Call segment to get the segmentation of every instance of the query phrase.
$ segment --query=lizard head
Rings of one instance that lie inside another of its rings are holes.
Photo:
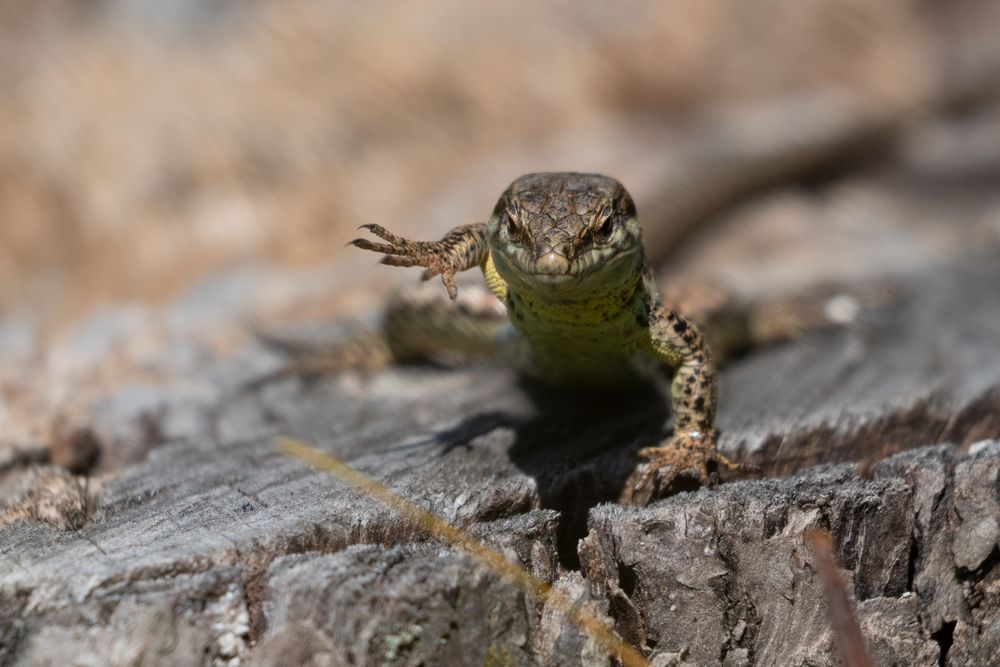
[[[619,289],[635,281],[640,274],[643,261],[641,230],[632,198],[618,181],[603,175],[568,173],[529,173],[514,181],[501,196],[488,223],[487,234],[491,254],[498,273],[515,290],[561,299],[585,298]]]

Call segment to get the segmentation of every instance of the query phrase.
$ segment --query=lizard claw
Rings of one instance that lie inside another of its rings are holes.
[[[645,505],[655,499],[660,492],[668,489],[675,480],[684,473],[690,473],[702,486],[716,481],[720,469],[739,472],[759,472],[758,466],[735,462],[717,451],[714,438],[696,432],[676,434],[666,446],[644,448],[638,452],[639,456],[650,459],[644,468],[637,468],[627,481],[620,497],[622,504]]]
[[[457,299],[457,288],[454,281],[454,274],[462,268],[457,266],[448,245],[444,242],[427,242],[413,241],[396,235],[378,224],[366,224],[359,226],[386,242],[377,242],[362,238],[352,240],[349,245],[383,254],[381,263],[393,266],[410,267],[417,266],[426,268],[420,279],[427,280],[439,274],[451,300]]]
[[[447,268],[439,270],[428,268],[421,274],[421,280],[426,281],[437,275],[441,276],[442,283],[445,287],[452,302],[457,299],[458,290],[454,280],[455,271]]]

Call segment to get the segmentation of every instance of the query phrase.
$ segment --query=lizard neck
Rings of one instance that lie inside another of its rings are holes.
[[[556,300],[547,295],[524,290],[515,291],[508,287],[507,307],[516,325],[525,318],[517,316],[519,312],[523,315],[531,315],[534,320],[565,324],[596,325],[616,320],[626,311],[632,312],[641,282],[641,276],[637,276],[635,280],[619,287],[607,290],[586,298],[570,300]]]
[[[641,318],[645,321],[645,309],[641,305],[641,282],[638,278],[625,286],[590,298],[571,301],[554,301],[529,292],[516,292],[511,288],[505,303],[509,319],[525,340],[529,350],[528,364],[523,370],[546,383],[566,387],[618,387],[633,381],[636,376],[635,358],[638,352],[637,321]]]

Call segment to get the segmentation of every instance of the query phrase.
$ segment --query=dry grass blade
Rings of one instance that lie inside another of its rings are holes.
[[[808,534],[808,540],[814,555],[819,578],[822,584],[827,603],[829,617],[841,658],[845,667],[874,667],[866,649],[864,638],[848,597],[847,591],[834,560],[831,536],[825,531],[817,530]]]
[[[649,664],[646,659],[605,625],[599,617],[584,606],[576,606],[571,599],[517,565],[509,561],[501,554],[488,548],[467,533],[400,496],[387,487],[341,461],[305,443],[289,438],[279,438],[277,444],[280,452],[305,461],[316,467],[331,473],[343,481],[391,507],[400,514],[430,534],[464,551],[479,563],[511,581],[524,592],[557,609],[625,667],[645,666]]]

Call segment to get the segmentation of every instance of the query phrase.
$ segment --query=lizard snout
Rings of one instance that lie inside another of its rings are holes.
[[[534,266],[534,273],[548,275],[561,275],[569,273],[570,263],[566,256],[557,252],[551,248],[540,254],[535,261]]]

